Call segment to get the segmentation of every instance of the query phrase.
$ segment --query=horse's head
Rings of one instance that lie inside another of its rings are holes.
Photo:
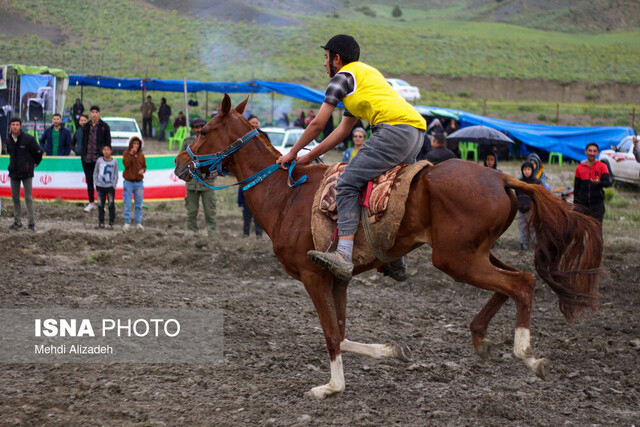
[[[191,152],[183,151],[178,154],[175,159],[175,173],[177,177],[187,182],[192,179],[191,171],[200,170],[201,175],[206,175],[209,171],[210,165],[199,166],[199,160],[221,152],[253,129],[246,119],[242,115],[248,101],[248,97],[234,109],[231,108],[231,98],[225,93],[221,106],[220,112],[215,116],[203,127],[201,134],[189,148]],[[224,158],[221,163],[223,168],[229,160]]]

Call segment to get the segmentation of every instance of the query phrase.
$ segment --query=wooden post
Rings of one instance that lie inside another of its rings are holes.
[[[559,121],[559,103],[557,103],[556,106],[556,126],[558,125]]]
[[[62,53],[62,68],[64,71],[65,67],[65,61],[64,50]]]
[[[83,51],[82,56],[82,67],[81,65],[82,74],[85,74],[85,54]]]
[[[208,120],[210,116],[208,104],[208,91],[206,91],[205,94],[205,119],[208,123]]]
[[[122,74],[122,52],[120,52],[119,61],[119,72],[121,76]]]
[[[104,52],[102,52],[101,57],[101,74],[104,75]]]
[[[632,116],[631,127],[635,128],[635,117],[636,109],[637,108],[633,107],[632,112]]]
[[[483,101],[483,116],[486,116],[486,106],[487,102],[485,98]]]

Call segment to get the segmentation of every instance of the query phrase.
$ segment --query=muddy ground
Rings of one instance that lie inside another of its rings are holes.
[[[610,274],[602,279],[600,313],[568,325],[557,308],[557,299],[548,286],[538,280],[532,318],[532,344],[537,357],[549,358],[552,368],[549,381],[538,379],[512,353],[515,312],[513,304],[508,302],[493,320],[488,337],[498,343],[490,361],[481,361],[472,348],[468,324],[491,294],[454,281],[430,265],[431,248],[420,248],[408,256],[411,278],[400,284],[371,271],[355,278],[350,285],[347,330],[351,340],[407,344],[413,350],[413,361],[377,360],[351,354],[343,355],[347,388],[343,395],[318,401],[305,396],[306,391],[329,380],[329,359],[314,308],[302,285],[284,274],[272,251],[270,239],[242,238],[240,212],[221,209],[218,232],[210,237],[185,232],[182,202],[150,203],[144,215],[145,232],[94,229],[97,213],[86,214],[80,205],[59,202],[36,204],[38,232],[7,230],[12,221],[10,201],[5,198],[0,223],[0,308],[216,308],[224,310],[224,362],[217,364],[7,364],[0,368],[0,425],[106,425],[329,425],[632,425],[640,423],[640,284],[640,237],[611,225],[605,226],[606,246],[604,264]],[[533,272],[532,252],[521,252],[513,225],[494,250],[499,258],[518,268]],[[99,266],[86,259],[99,253]]]

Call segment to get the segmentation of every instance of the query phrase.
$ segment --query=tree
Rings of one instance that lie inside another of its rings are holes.
[[[402,12],[399,6],[397,4],[392,11],[392,16],[396,18],[398,18],[402,16]]]

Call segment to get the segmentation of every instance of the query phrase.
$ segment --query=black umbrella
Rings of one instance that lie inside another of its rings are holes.
[[[471,126],[463,128],[447,136],[447,139],[454,142],[471,142],[481,144],[500,144],[513,143],[514,141],[499,130],[481,125]]]

